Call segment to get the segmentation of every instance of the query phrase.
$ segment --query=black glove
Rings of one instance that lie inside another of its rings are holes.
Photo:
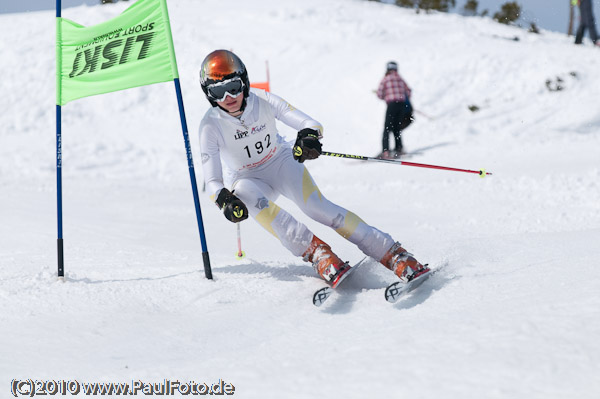
[[[224,188],[219,192],[216,202],[219,208],[223,210],[224,216],[230,221],[234,223],[240,222],[248,218],[248,212],[247,208],[243,202],[231,192],[228,189]]]
[[[322,153],[322,146],[319,140],[319,132],[313,129],[305,128],[298,132],[297,138],[293,148],[293,155],[294,159],[301,163],[308,159],[309,160],[315,159]]]

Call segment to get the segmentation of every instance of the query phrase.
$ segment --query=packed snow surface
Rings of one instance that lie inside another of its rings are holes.
[[[57,281],[56,251],[55,16],[51,10],[0,16],[1,91],[0,138],[0,396],[8,399],[13,379],[61,380],[87,382],[225,381],[235,386],[234,398],[600,398],[600,117],[600,48],[572,45],[572,38],[545,30],[539,36],[480,17],[417,13],[391,5],[355,0],[229,0],[176,0],[168,3],[199,188],[203,187],[197,127],[209,105],[200,89],[197,70],[205,55],[217,48],[233,49],[246,63],[252,82],[266,81],[268,61],[272,91],[324,124],[324,150],[370,156],[380,152],[385,104],[373,95],[389,59],[398,61],[400,73],[413,90],[416,121],[404,133],[404,144],[413,162],[492,172],[492,176],[322,157],[306,164],[324,195],[395,238],[423,262],[440,271],[412,295],[393,305],[385,302],[382,289],[396,277],[374,261],[357,270],[322,308],[312,306],[311,294],[323,285],[309,264],[291,255],[252,219],[240,224],[244,259],[237,260],[236,227],[224,218],[205,192],[199,193],[214,281],[204,277],[201,247],[174,86],[168,82],[74,101],[62,108],[62,134],[65,282]],[[364,255],[332,230],[308,219],[288,200],[277,202],[305,223],[343,258],[356,263]],[[64,9],[63,16],[89,26],[119,15],[131,2]],[[296,132],[280,124],[281,133],[292,141]]]

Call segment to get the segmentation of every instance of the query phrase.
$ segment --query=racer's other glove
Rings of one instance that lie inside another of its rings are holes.
[[[294,159],[301,163],[308,159],[309,160],[315,159],[322,153],[322,146],[319,140],[319,131],[312,129],[306,128],[299,131],[293,149],[293,153]]]
[[[220,191],[215,203],[218,205],[219,209],[223,210],[224,216],[230,221],[234,223],[240,222],[248,218],[248,212],[247,208],[243,202],[231,192],[228,189],[224,188]]]

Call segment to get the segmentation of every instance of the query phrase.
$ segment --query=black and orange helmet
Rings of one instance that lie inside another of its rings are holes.
[[[248,98],[250,85],[246,68],[244,64],[239,57],[232,52],[227,50],[215,50],[206,56],[200,68],[200,83],[203,91],[213,107],[217,106],[216,99],[211,96],[209,92],[209,86],[217,84],[233,78],[240,78],[243,83],[243,91],[244,99]]]

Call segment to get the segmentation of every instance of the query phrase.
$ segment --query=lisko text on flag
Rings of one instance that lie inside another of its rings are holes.
[[[108,21],[94,26],[86,27],[64,18],[57,18],[57,104],[62,105],[79,98],[156,83],[168,81],[178,78],[168,17],[164,0],[139,0],[120,15]]]

